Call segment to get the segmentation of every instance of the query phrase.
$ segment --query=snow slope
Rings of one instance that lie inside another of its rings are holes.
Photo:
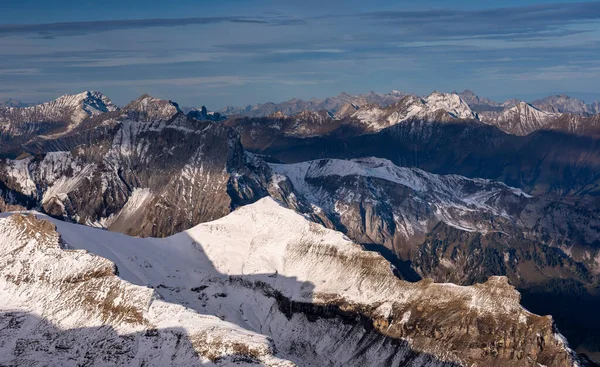
[[[527,356],[528,360],[554,366],[572,366],[575,361],[564,344],[557,341],[551,319],[530,314],[519,305],[519,294],[501,278],[492,278],[486,283],[469,287],[441,284],[404,282],[394,276],[389,264],[378,254],[364,251],[341,234],[313,223],[268,197],[217,220],[164,239],[141,239],[46,218],[56,225],[64,250],[59,248],[58,236],[48,223],[19,215],[0,219],[0,320],[14,319],[10,312],[32,313],[64,330],[81,329],[110,325],[118,336],[123,356],[116,362],[149,361],[158,353],[150,348],[133,348],[130,341],[147,346],[148,330],[157,330],[159,339],[172,340],[173,329],[182,330],[200,360],[227,365],[236,353],[263,365],[287,365],[285,359],[304,366],[379,365],[440,366],[451,363],[515,366],[524,364],[513,356]],[[21,349],[10,343],[14,334],[0,332],[0,348],[4,348],[4,363],[18,360],[22,348],[32,361],[50,360],[58,364],[64,356],[52,347],[63,334],[56,332],[41,342],[30,325],[20,326]],[[502,357],[481,354],[478,341],[493,340],[499,337],[511,341],[503,350]],[[78,349],[88,350],[86,356],[75,360],[81,363],[84,358],[103,358],[93,346],[77,344]],[[188,349],[172,365],[197,365]],[[173,355],[173,344],[158,342],[160,356]],[[32,345],[50,345],[44,352],[35,352]],[[111,262],[116,265],[120,279],[113,275]],[[465,334],[467,325],[478,332]],[[540,337],[545,341],[543,351],[538,346]]]

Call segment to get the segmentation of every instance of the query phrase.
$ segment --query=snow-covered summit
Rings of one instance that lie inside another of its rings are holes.
[[[426,121],[446,122],[458,120],[477,120],[478,116],[461,97],[454,93],[444,93],[434,92],[425,98],[422,98],[415,95],[409,95],[404,97],[399,101],[389,106],[384,108],[377,105],[363,106],[351,116],[355,118],[364,124],[372,131],[378,131],[405,121],[413,120]]]
[[[106,112],[110,112],[118,110],[117,106],[113,104],[109,98],[100,92],[96,91],[86,91],[81,93],[73,95],[64,95],[50,103],[57,107],[64,107],[71,108],[75,110],[81,109],[89,116],[95,116]]]
[[[425,99],[427,107],[430,111],[435,112],[441,110],[447,112],[452,117],[458,119],[477,119],[477,114],[473,112],[467,103],[456,93],[442,93],[435,91]]]
[[[560,115],[555,113],[543,111],[528,103],[521,101],[514,106],[503,111],[496,116],[486,116],[482,117],[482,121],[486,123],[496,125],[501,129],[512,134],[521,135],[526,135],[535,131],[548,127],[552,121],[560,117]]]

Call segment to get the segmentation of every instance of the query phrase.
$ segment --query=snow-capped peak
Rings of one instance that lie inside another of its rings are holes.
[[[40,104],[21,108],[7,108],[0,111],[4,119],[9,122],[19,123],[28,122],[70,122],[69,129],[72,129],[87,117],[94,116],[107,112],[115,111],[119,109],[110,99],[101,93],[96,91],[87,91],[77,94],[66,94],[54,100]]]
[[[435,91],[425,99],[428,109],[433,112],[441,110],[446,111],[451,117],[459,119],[477,119],[477,114],[473,112],[467,103],[456,93],[442,93]]]
[[[54,104],[65,107],[69,107],[75,109],[81,109],[89,116],[94,116],[99,114],[118,110],[117,106],[113,104],[111,100],[100,92],[96,91],[85,91],[85,92],[73,95],[64,95],[55,100]]]
[[[436,91],[424,99],[415,95],[408,95],[396,103],[386,108],[374,105],[370,106],[362,106],[360,110],[356,111],[352,116],[360,121],[364,124],[371,130],[378,131],[402,122],[411,120],[434,121],[438,122],[451,121],[456,119],[471,120],[477,120],[478,116],[461,97],[454,93],[441,93]]]
[[[499,127],[502,130],[513,134],[522,135],[526,135],[534,131],[544,128],[555,118],[560,115],[554,113],[543,111],[528,103],[520,101],[513,107],[505,109],[495,120],[488,121],[487,123],[492,123]]]

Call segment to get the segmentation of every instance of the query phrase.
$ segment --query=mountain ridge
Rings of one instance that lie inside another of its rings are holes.
[[[8,261],[0,273],[1,289],[8,294],[21,294],[19,308],[13,303],[13,310],[46,308],[45,316],[68,329],[71,324],[86,325],[99,317],[118,331],[130,330],[163,340],[171,333],[160,325],[181,326],[189,336],[196,358],[206,358],[219,365],[231,363],[230,354],[237,351],[253,362],[274,366],[290,366],[289,359],[319,366],[324,360],[333,365],[361,365],[370,362],[448,367],[476,363],[492,366],[516,366],[542,364],[550,366],[574,366],[579,362],[549,318],[531,314],[519,305],[520,295],[502,277],[493,277],[483,284],[467,287],[427,282],[407,283],[396,278],[386,261],[378,255],[365,251],[338,233],[319,226],[267,197],[214,222],[203,224],[184,233],[165,239],[137,239],[54,220],[55,229],[49,222],[18,214],[0,220],[0,261],[7,262],[9,252],[30,266],[20,267]],[[62,334],[50,333],[49,339],[36,342],[37,335],[22,334],[21,351],[33,358],[29,340],[35,345],[54,343]],[[137,354],[146,360],[149,349],[141,348],[135,354],[127,343],[117,339],[118,349],[131,352],[112,355],[120,364]],[[99,300],[106,311],[92,307],[84,314],[78,301],[83,287],[89,300]],[[33,289],[48,295],[60,291],[67,295],[60,303],[46,304],[47,297],[33,297]],[[135,286],[116,278],[113,264],[97,255],[104,255],[117,264],[121,278],[145,285]],[[161,278],[175,263],[180,270],[170,278]],[[192,363],[194,354],[188,352],[181,355],[180,363]],[[48,277],[41,276],[51,264],[59,268]],[[375,342],[379,345],[377,354],[369,353],[367,346]],[[164,354],[171,355],[172,343],[164,343]],[[482,340],[491,345],[483,353],[479,353]],[[100,351],[91,349],[87,358],[96,358]],[[61,356],[49,350],[41,358]],[[30,233],[41,230],[44,235],[34,239]],[[103,265],[90,267],[81,262],[98,262]],[[263,246],[251,246],[259,238]],[[122,311],[133,316],[123,320]],[[148,300],[153,292],[161,296]],[[14,316],[8,315],[7,322],[14,321]],[[59,235],[65,245],[60,249]]]

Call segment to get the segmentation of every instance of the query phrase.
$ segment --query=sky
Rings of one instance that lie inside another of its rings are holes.
[[[48,101],[63,94],[94,90],[101,91],[118,104],[123,105],[145,93],[189,106],[205,105],[210,109],[218,109],[227,105],[239,106],[270,101],[279,102],[293,98],[323,98],[345,92],[354,94],[395,90],[425,95],[434,90],[447,91],[470,89],[482,96],[498,100],[514,98],[530,100],[552,94],[564,93],[591,102],[600,98],[600,2],[515,0],[494,1],[446,0],[401,1],[383,0],[288,0],[181,0],[176,1],[135,0],[73,1],[22,0],[0,2],[0,100],[15,99],[27,102]]]

